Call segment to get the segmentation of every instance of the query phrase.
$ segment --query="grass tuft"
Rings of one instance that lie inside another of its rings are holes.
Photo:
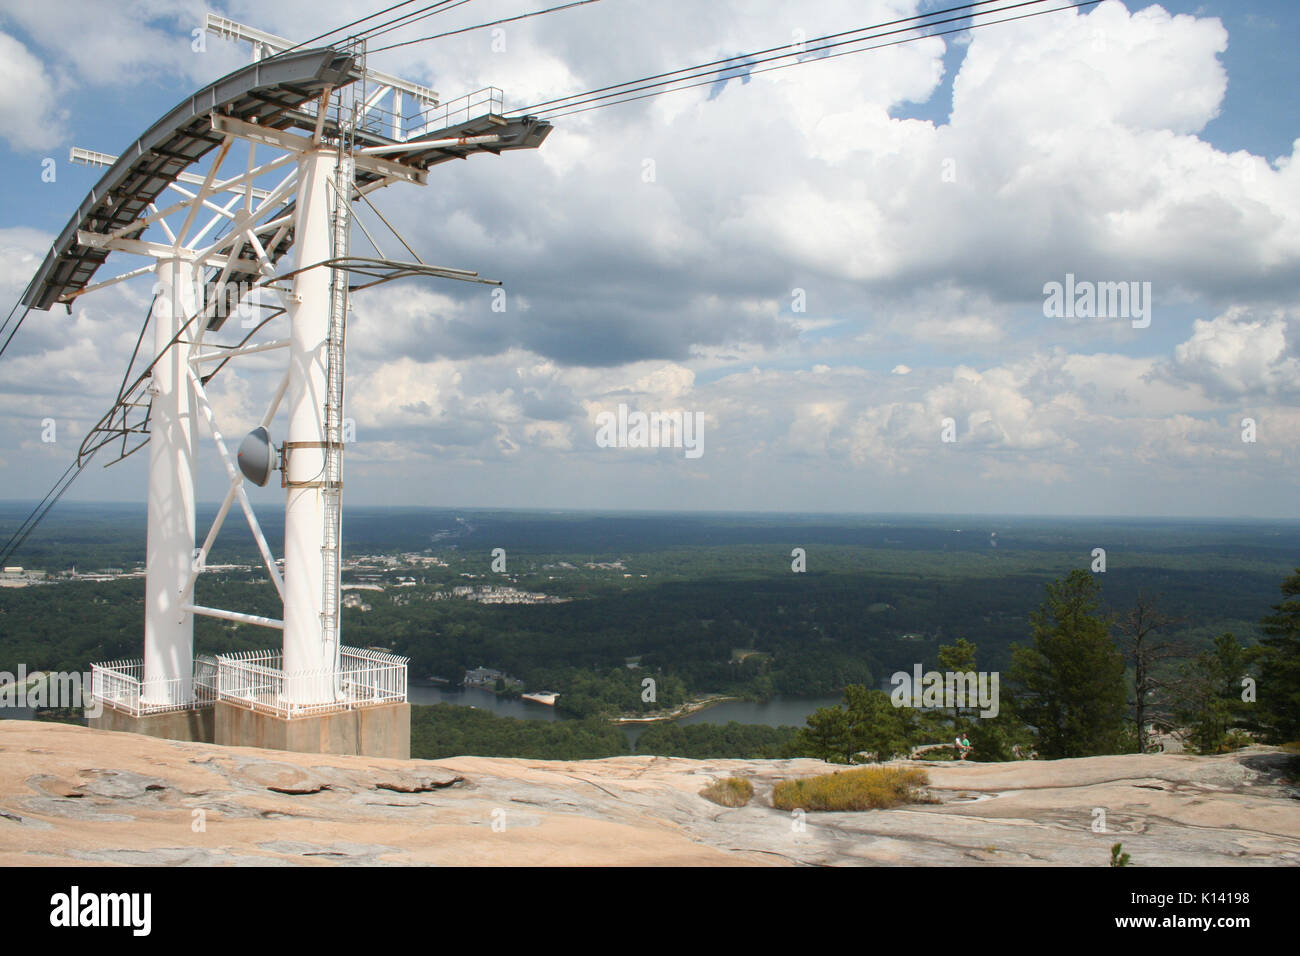
[[[781,782],[775,786],[772,805],[782,810],[801,809],[808,811],[850,811],[890,808],[910,803],[925,802],[920,789],[930,781],[924,770],[908,768],[876,767],[858,769]]]
[[[703,789],[700,795],[713,802],[722,806],[735,808],[745,806],[753,796],[754,790],[753,785],[747,780],[736,777],[731,777],[713,782]]]

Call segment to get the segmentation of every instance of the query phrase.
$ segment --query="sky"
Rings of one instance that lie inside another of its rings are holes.
[[[373,200],[424,259],[504,281],[504,312],[486,286],[424,279],[357,293],[348,330],[346,502],[454,507],[953,513],[1299,518],[1300,412],[1300,104],[1293,75],[1300,6],[1286,0],[1173,0],[1159,5],[1108,0],[1098,5],[770,72],[560,119],[541,149],[436,166],[426,187],[391,185]],[[334,2],[0,0],[0,297],[7,311],[99,173],[66,161],[73,145],[115,154],[191,91],[248,62],[249,48],[211,36],[193,49],[205,9],[299,41],[388,4]],[[504,89],[506,108],[951,5],[903,0],[785,3],[762,0],[603,0],[570,10],[374,55],[369,65],[436,88],[446,100],[489,85]],[[150,299],[148,277],[81,298],[71,311],[32,312],[0,362],[0,499],[39,499],[73,459],[78,442],[114,400]],[[276,352],[228,368],[210,387],[221,432],[237,438],[256,425],[278,377]],[[699,453],[602,441],[601,425],[623,405],[630,412],[680,413],[698,425]],[[68,499],[144,501],[146,454],[107,469],[88,467]],[[388,39],[455,29],[552,4],[474,0]],[[1052,309],[1052,283],[1121,283],[1134,294],[1128,308]],[[227,488],[222,463],[206,438],[200,446],[200,500],[219,500]],[[277,508],[284,493],[275,482],[251,493],[259,508]],[[145,264],[116,252],[101,277]]]

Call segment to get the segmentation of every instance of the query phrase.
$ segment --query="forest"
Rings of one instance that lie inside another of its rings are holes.
[[[941,650],[961,640],[978,647],[979,669],[1004,672],[1016,664],[1015,646],[1032,641],[1047,586],[1078,570],[1096,585],[1096,610],[1112,643],[1119,641],[1118,625],[1141,602],[1169,620],[1163,631],[1180,646],[1180,655],[1155,665],[1164,678],[1229,634],[1246,653],[1264,636],[1260,618],[1278,601],[1279,585],[1300,561],[1300,524],[930,516],[916,517],[532,513],[359,508],[349,513],[344,586],[365,581],[364,605],[343,610],[345,643],[383,648],[409,657],[412,678],[436,677],[456,684],[471,667],[493,667],[523,682],[511,691],[556,691],[562,721],[513,729],[486,714],[421,716],[419,738],[429,754],[464,741],[517,755],[552,753],[564,737],[569,757],[624,747],[621,735],[606,733],[608,717],[665,713],[690,700],[719,695],[749,699],[839,693],[852,686],[881,691],[894,671],[939,666]],[[0,587],[0,669],[84,670],[90,662],[140,655],[143,612],[143,577]],[[25,547],[23,564],[49,573],[140,567],[145,522],[140,508],[73,505],[57,510]],[[198,584],[200,602],[278,618],[278,601],[250,545],[227,528],[209,562],[252,566],[207,572]],[[768,755],[787,750],[793,734],[734,731],[731,739],[700,727],[663,724],[645,732],[638,745],[680,755]],[[196,621],[196,648],[201,654],[275,646],[279,634],[254,626],[202,617]],[[506,589],[525,596],[516,603],[491,603],[472,593]],[[0,505],[0,534],[22,520],[23,506]],[[1120,670],[1130,686],[1138,677],[1130,660]],[[274,550],[279,529],[267,527]]]

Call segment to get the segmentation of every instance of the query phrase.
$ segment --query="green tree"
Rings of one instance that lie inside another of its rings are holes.
[[[1039,753],[1048,758],[1085,756],[1116,752],[1121,738],[1125,717],[1124,662],[1099,611],[1099,585],[1087,571],[1076,569],[1060,581],[1047,584],[1047,599],[1031,617],[1034,642],[1032,647],[1013,645],[1010,678],[1018,687],[1017,706],[1020,717],[1036,729]]]
[[[857,754],[865,752],[874,754],[878,760],[886,760],[898,754],[907,752],[917,732],[917,717],[911,709],[894,707],[887,693],[860,685],[850,685],[845,688],[843,704],[836,707],[818,709],[808,716],[807,725],[798,732],[793,741],[792,752],[797,755],[814,757],[836,763],[851,763]]]
[[[813,757],[834,763],[850,763],[853,751],[850,739],[848,715],[839,706],[819,708],[807,716],[805,727],[800,729],[796,737],[794,748],[797,755]]]
[[[864,752],[875,754],[877,760],[887,760],[898,754],[909,752],[915,713],[909,708],[897,708],[893,704],[888,693],[878,690],[871,690],[861,685],[851,685],[845,688],[845,707],[847,712],[849,739],[853,754]]]
[[[1241,699],[1241,680],[1248,668],[1248,651],[1229,633],[1216,638],[1212,649],[1199,655],[1190,665],[1184,667],[1179,685],[1180,706],[1178,712],[1179,720],[1190,728],[1190,740],[1200,752],[1213,754],[1223,749],[1230,730],[1244,722],[1244,705]]]
[[[940,645],[938,652],[938,660],[941,671],[967,673],[976,671],[976,654],[977,646],[964,638],[958,638],[955,645]],[[955,732],[962,732],[965,723],[962,719],[962,708],[954,702],[953,711],[953,727]]]
[[[1274,613],[1262,619],[1261,626],[1266,636],[1260,640],[1259,655],[1260,661],[1256,726],[1270,743],[1287,743],[1300,740],[1300,567],[1281,584],[1284,602],[1273,606]]]
[[[995,717],[972,719],[969,735],[973,751],[969,759],[976,761],[1009,761],[1017,758],[1015,750],[1017,746],[1027,751],[1033,742],[1033,734],[1018,715],[1013,702],[1004,691],[1000,694],[1001,704],[999,714]]]

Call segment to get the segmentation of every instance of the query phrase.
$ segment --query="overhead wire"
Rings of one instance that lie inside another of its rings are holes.
[[[8,336],[0,347],[0,357],[2,357],[19,329],[31,311],[31,307],[26,307],[16,323],[14,325]],[[7,326],[14,313],[18,309],[16,305],[3,325]],[[0,325],[0,334],[3,334],[3,327]]]
[[[746,59],[784,50],[784,55],[802,55],[802,50],[792,51],[789,43],[761,50],[726,57],[704,63],[639,78],[535,103],[512,112],[522,113],[534,111],[553,104],[566,103],[570,100],[653,80],[657,80],[722,64],[734,63],[738,65]],[[944,15],[962,10],[972,10],[971,17],[976,12],[974,8],[990,5],[1002,0],[972,0],[966,3],[870,25],[821,36],[804,42],[804,50],[808,44],[837,39],[850,35]],[[1030,0],[1030,2],[1045,2],[1045,0]]]
[[[908,32],[968,19],[964,16],[937,21],[930,21],[907,28],[864,36],[797,52],[791,52],[758,60],[747,59],[751,54],[714,62],[741,61],[719,69],[705,70],[693,67],[672,72],[691,74],[600,95],[578,94],[551,108],[533,113],[534,107],[511,111],[549,120],[606,107],[713,84],[726,79],[735,79],[830,59],[968,31],[1071,9],[1080,9],[1098,4],[1103,0],[1080,0],[1059,6],[1018,14],[1014,16],[937,31],[823,55],[812,55],[844,45],[864,43],[900,32]],[[976,15],[991,15],[1027,6],[1040,4],[1051,0],[1022,0],[996,9],[978,11]],[[792,56],[803,58],[753,70],[752,65],[787,59]],[[650,90],[637,96],[629,95],[643,90]]]
[[[441,3],[432,5],[436,8],[425,12],[418,10],[389,22],[393,25],[381,24],[374,29],[365,31],[363,38],[368,41],[409,26],[440,13],[446,12],[474,1],[472,0],[457,0],[453,2],[447,1],[447,6]]]
[[[460,34],[488,27],[531,18],[579,6],[600,2],[600,0],[573,0],[566,3],[509,17],[503,18],[428,36],[416,38],[367,50],[367,55]]]
[[[72,463],[37,506],[12,535],[0,553],[0,565],[7,564],[12,556],[58,501],[89,462],[95,452],[92,452],[84,458]]]
[[[383,35],[467,3],[473,0],[438,0],[438,2],[428,3],[413,10],[347,35],[348,39],[363,40]],[[337,34],[343,33],[353,27],[419,1],[417,0],[406,0],[384,8],[372,14],[362,17],[293,45],[277,52],[274,56],[283,55]]]
[[[35,273],[30,279],[8,314],[3,324],[0,324],[0,335],[3,335],[5,330],[29,294],[36,279]],[[32,306],[26,306],[21,315],[8,336],[0,347],[0,357],[2,357],[18,330],[32,310]]]
[[[340,33],[350,28],[366,21],[419,1],[417,0],[402,0],[370,15],[359,18],[334,29],[325,32],[295,44],[275,54],[277,56],[296,50],[335,34]],[[443,4],[451,1],[449,0],[442,0]],[[438,6],[442,4],[433,4],[429,6]]]

